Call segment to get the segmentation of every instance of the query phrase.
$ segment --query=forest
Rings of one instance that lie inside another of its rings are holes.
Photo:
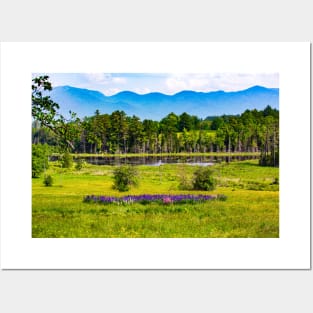
[[[247,110],[239,115],[226,115],[202,119],[196,116],[190,115],[186,112],[179,115],[172,112],[159,121],[146,119],[142,121],[138,116],[128,116],[122,111],[115,111],[110,114],[101,114],[99,110],[92,116],[81,119],[71,112],[71,118],[67,120],[62,116],[58,116],[57,109],[58,105],[51,100],[49,96],[44,96],[42,92],[45,80],[41,80],[37,86],[33,84],[33,109],[32,144],[47,144],[58,151],[57,147],[75,153],[100,153],[115,154],[138,153],[176,153],[185,152],[189,153],[224,152],[260,152],[260,164],[278,166],[279,162],[279,111],[268,106],[263,110]],[[45,108],[44,103],[49,104]]]

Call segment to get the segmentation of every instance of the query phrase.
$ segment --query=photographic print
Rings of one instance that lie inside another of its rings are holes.
[[[1,43],[1,267],[5,269],[310,269],[310,148],[308,144],[310,129],[310,43],[41,43]],[[297,147],[301,147],[301,162]]]
[[[150,73],[33,73],[32,78],[32,238],[237,238],[279,238],[279,73],[196,73],[174,74]]]

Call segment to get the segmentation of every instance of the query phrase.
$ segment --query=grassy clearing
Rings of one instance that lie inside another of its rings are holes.
[[[43,178],[33,180],[33,223],[32,228],[34,237],[77,237],[82,238],[89,237],[93,238],[108,237],[144,237],[148,238],[155,237],[167,238],[173,237],[279,237],[279,186],[277,182],[279,174],[277,168],[261,167],[257,165],[257,160],[216,164],[213,168],[215,177],[218,181],[218,188],[212,192],[179,190],[179,181],[182,176],[187,180],[192,179],[193,166],[185,165],[164,165],[159,167],[145,166],[139,166],[140,178],[140,185],[127,192],[120,192],[112,189],[113,178],[113,167],[88,165],[80,171],[62,169],[57,166],[57,162],[52,162],[47,174],[53,175],[54,183],[53,187],[44,187]],[[143,194],[191,194],[223,194],[227,196],[227,201],[218,201],[214,200],[203,203],[191,204],[173,204],[167,205],[155,203],[123,205],[111,204],[107,205],[86,203],[82,202],[84,195],[106,195],[117,196]]]

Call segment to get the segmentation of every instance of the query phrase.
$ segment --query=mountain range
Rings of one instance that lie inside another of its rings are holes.
[[[52,99],[60,105],[60,113],[65,116],[69,116],[69,111],[75,112],[79,117],[92,116],[97,109],[102,113],[111,113],[116,110],[122,110],[129,116],[135,115],[142,119],[148,119],[159,120],[171,112],[178,114],[185,112],[191,115],[196,115],[201,118],[212,116],[238,114],[243,112],[247,109],[251,109],[263,110],[268,104],[273,108],[278,109],[279,103],[279,88],[268,88],[260,86],[255,86],[244,90],[227,92],[225,91],[201,92],[186,90],[171,95],[155,92],[144,94],[139,94],[129,91],[123,91],[111,96],[105,96],[102,92],[68,86],[59,86],[54,88],[49,94]]]

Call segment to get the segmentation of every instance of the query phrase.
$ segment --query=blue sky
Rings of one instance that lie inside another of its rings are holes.
[[[183,90],[201,91],[205,92],[221,90],[228,91],[236,91],[246,89],[253,86],[258,85],[270,88],[279,88],[279,77],[278,73],[259,73],[255,74],[243,73],[239,73],[183,74],[149,73],[43,73],[49,75],[53,87],[68,85],[75,87],[99,91],[109,96],[125,90],[143,94],[151,92],[160,92],[166,94],[174,94]],[[40,75],[37,73],[32,76]]]

